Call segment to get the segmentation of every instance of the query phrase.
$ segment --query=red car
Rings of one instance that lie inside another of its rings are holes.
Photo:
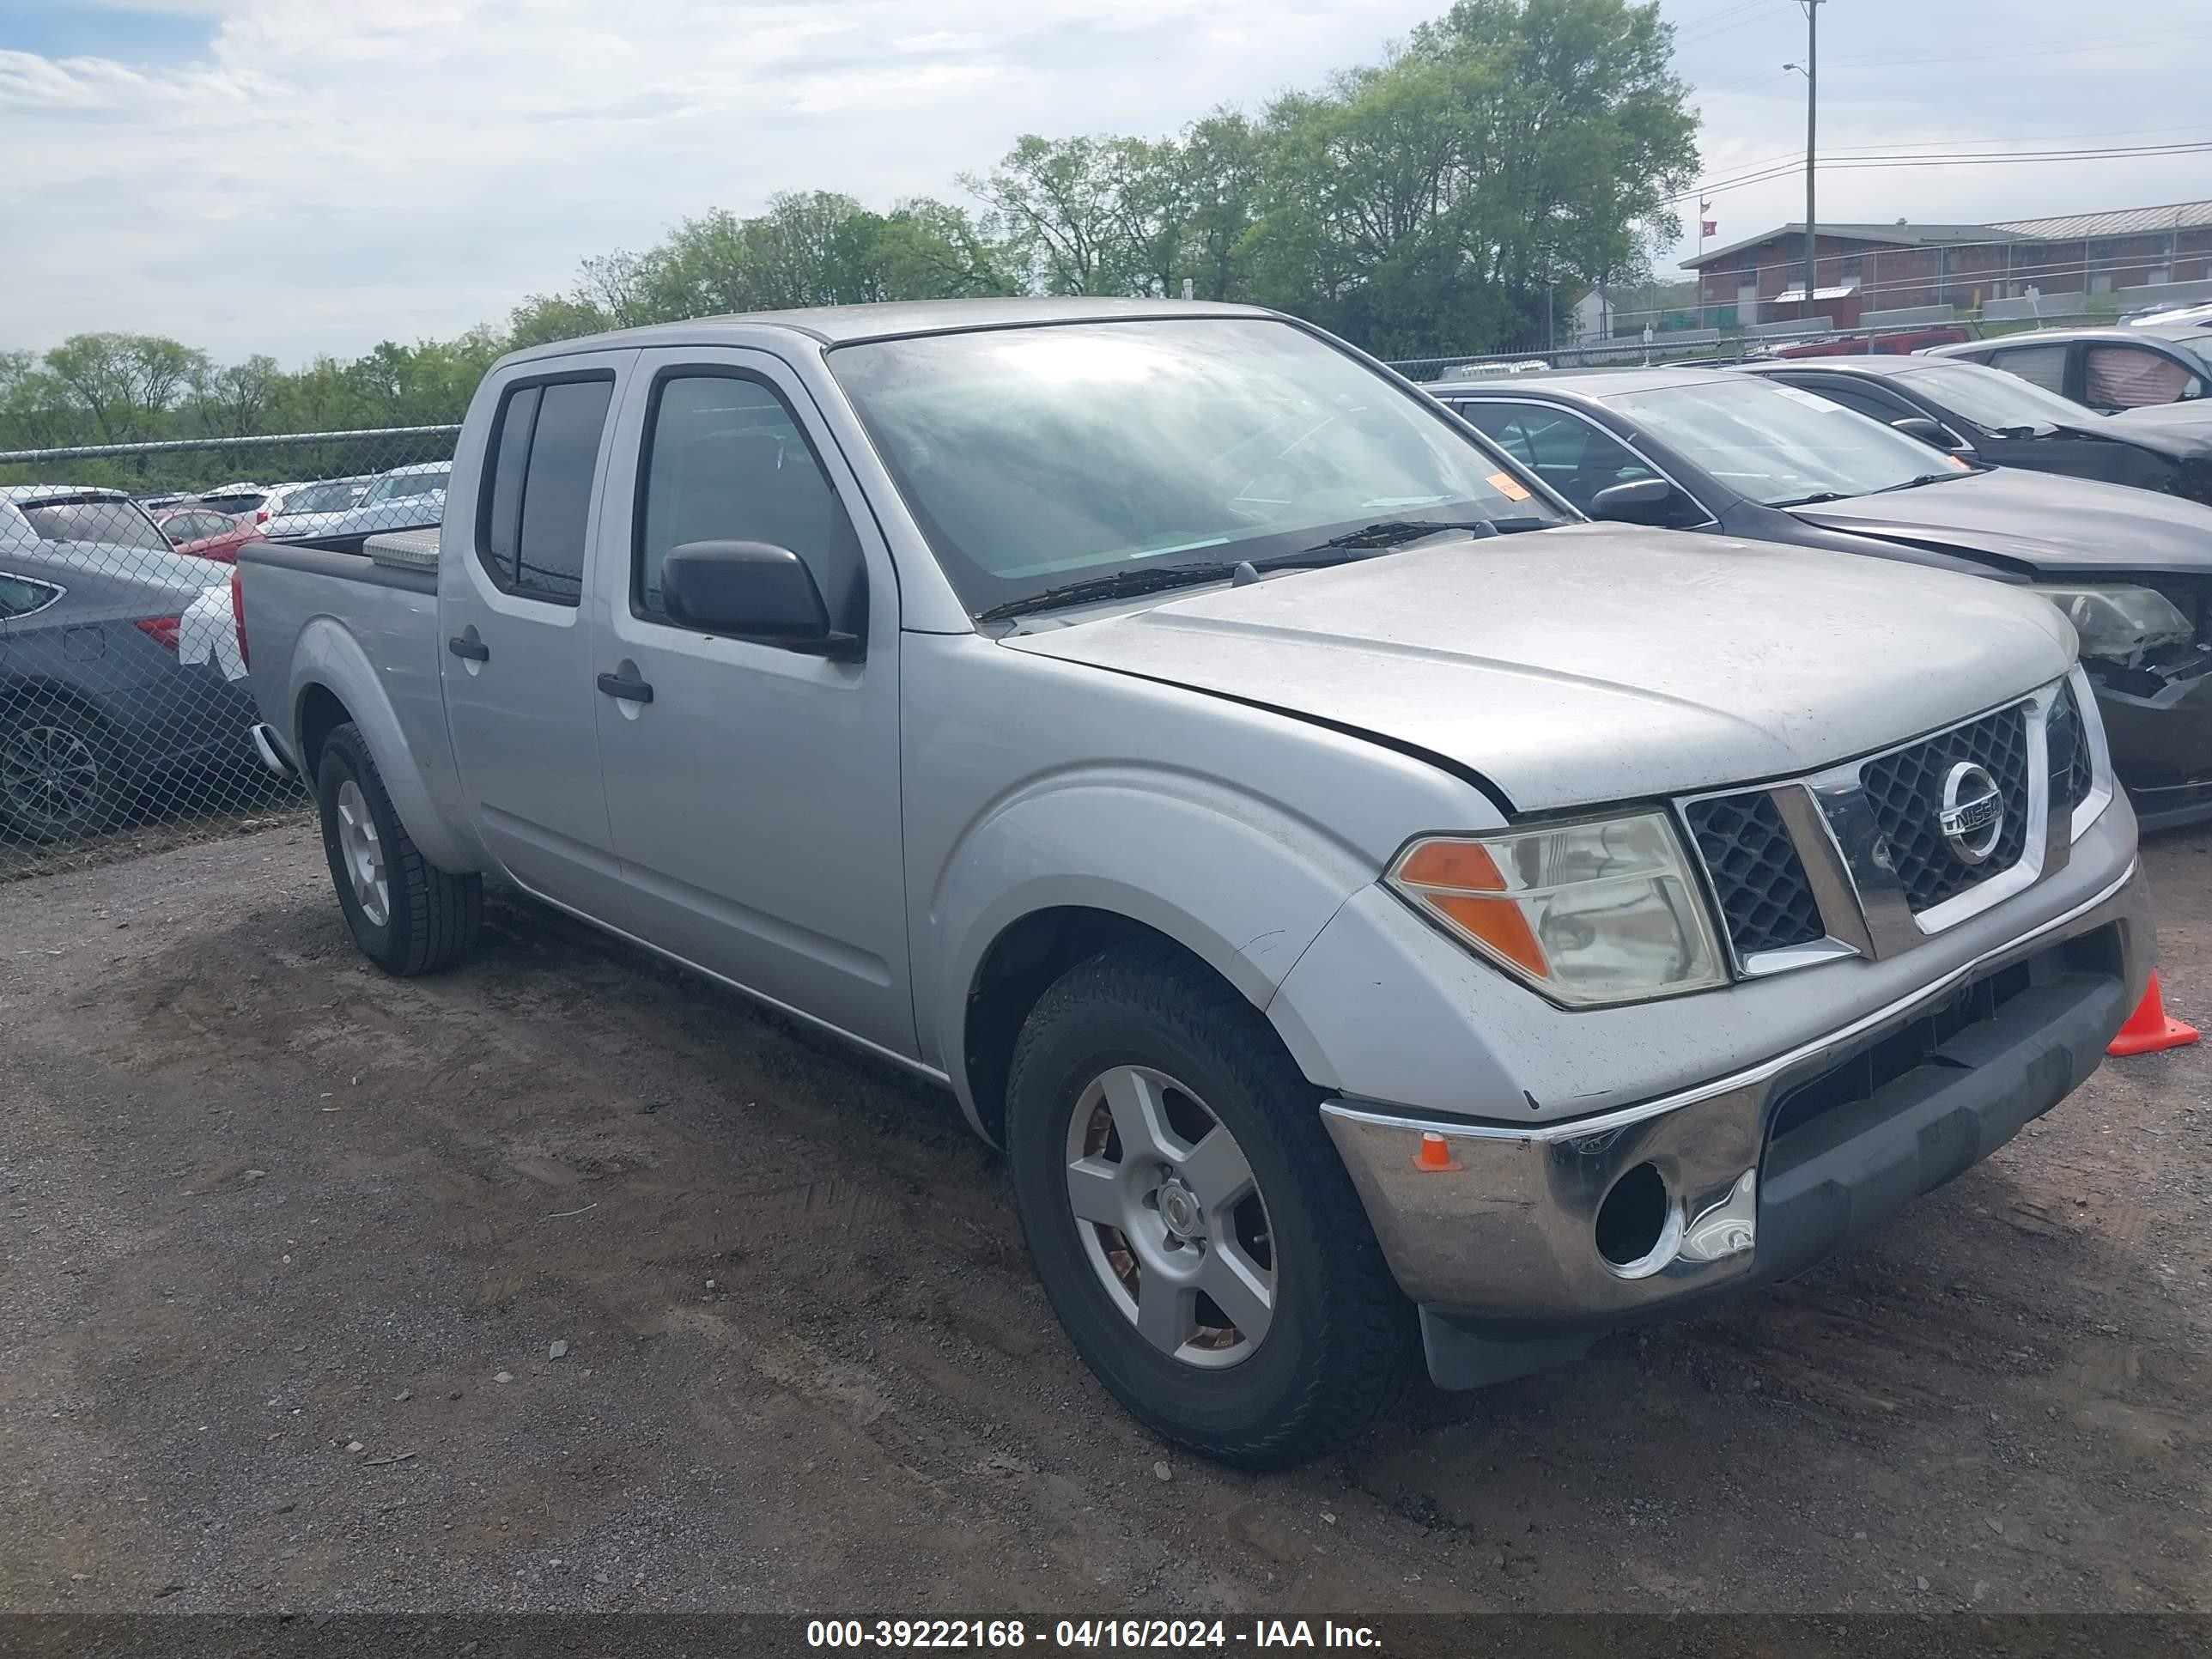
[[[1781,359],[1863,355],[1910,355],[1929,347],[1971,341],[1973,337],[1962,325],[1937,324],[1883,333],[1871,337],[1858,335],[1775,348],[1769,355]]]
[[[261,531],[250,518],[234,518],[203,507],[184,507],[156,516],[156,523],[177,551],[227,563],[234,563],[238,548],[246,542],[263,538]]]

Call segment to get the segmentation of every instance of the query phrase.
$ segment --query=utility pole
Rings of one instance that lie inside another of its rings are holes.
[[[1808,109],[1805,173],[1806,198],[1805,228],[1805,307],[1802,316],[1808,319],[1812,317],[1815,283],[1817,226],[1815,200],[1815,170],[1817,91],[1817,9],[1825,0],[1801,0],[1808,21],[1808,53],[1804,70],[1808,85]]]

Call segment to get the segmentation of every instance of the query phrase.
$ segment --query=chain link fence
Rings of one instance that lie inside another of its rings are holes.
[[[230,832],[242,823],[299,809],[303,792],[261,766],[253,744],[250,635],[235,575],[239,549],[263,538],[356,549],[369,533],[438,525],[457,427],[441,426],[0,452],[0,882]]]

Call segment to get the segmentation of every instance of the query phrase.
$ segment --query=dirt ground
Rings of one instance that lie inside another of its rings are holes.
[[[2212,1046],[2111,1065],[2057,1113],[1855,1254],[1708,1318],[1611,1339],[1580,1365],[1470,1396],[1422,1392],[1350,1453],[1287,1477],[1235,1475],[1166,1451],[1118,1413],[1063,1341],[1024,1261],[1003,1169],[940,1096],[535,908],[495,901],[483,955],[452,977],[402,983],[368,969],[348,943],[311,829],[294,823],[0,891],[0,1607],[11,1610],[321,1608],[1297,1614],[1467,1610],[2208,1609]],[[2171,1003],[2212,1024],[2212,835],[2187,833],[2150,848]]]

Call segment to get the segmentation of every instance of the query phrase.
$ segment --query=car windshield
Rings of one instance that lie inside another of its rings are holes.
[[[18,502],[24,517],[42,539],[58,543],[94,544],[167,551],[171,544],[137,504],[124,501],[95,500],[46,503]]]
[[[1849,497],[1909,484],[1935,471],[1966,469],[1931,453],[1928,446],[1878,422],[1797,388],[1743,377],[1620,395],[1614,401],[1654,434],[1742,497],[1767,506],[1796,505],[1815,497]]]
[[[1382,520],[1496,521],[1502,528],[1540,527],[1565,520],[1510,463],[1465,434],[1449,417],[1302,329],[1270,319],[1189,319],[982,331],[860,343],[833,350],[829,359],[963,602],[976,613],[1094,576],[1273,556]]]
[[[449,479],[449,470],[441,469],[430,471],[387,475],[377,480],[362,501],[364,506],[396,500],[419,497],[446,488]]]
[[[1969,362],[1942,362],[1910,371],[1911,385],[1936,402],[1989,431],[2056,424],[2078,425],[2100,418],[2096,411],[2018,376]]]
[[[295,491],[285,499],[278,518],[306,514],[337,511],[349,507],[355,501],[359,486],[346,482],[312,485]]]

